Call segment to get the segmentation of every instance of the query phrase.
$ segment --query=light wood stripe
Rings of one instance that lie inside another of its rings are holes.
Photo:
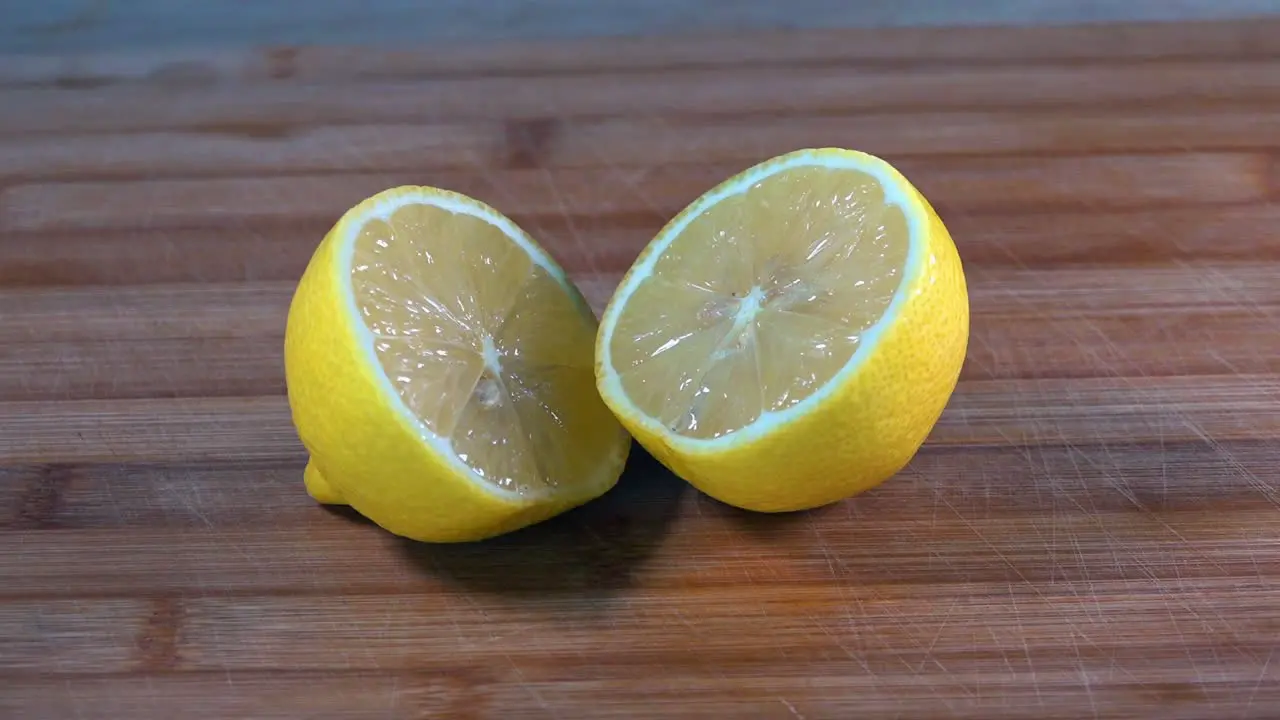
[[[1253,104],[1241,107],[1173,109],[1155,116],[1139,109],[862,114],[818,117],[757,117],[704,121],[656,117],[548,122],[533,126],[496,123],[327,126],[214,132],[154,132],[14,138],[0,143],[0,181],[58,180],[296,174],[315,172],[354,172],[501,167],[525,153],[545,167],[599,167],[683,164],[689,161],[748,164],[801,147],[852,147],[876,154],[904,157],[927,156],[1023,154],[1031,155],[1275,149],[1280,146],[1280,131],[1272,121],[1279,106]]]
[[[0,193],[0,230],[21,231],[81,229],[150,229],[273,220],[335,220],[345,209],[386,188],[407,184],[430,184],[480,198],[507,214],[551,217],[649,214],[659,226],[711,187],[745,168],[708,165],[687,167],[642,166],[589,169],[412,172],[195,180],[63,183],[17,185]],[[1198,154],[1064,157],[1043,159],[1002,158],[931,161],[904,160],[895,163],[942,212],[958,213],[1004,210],[1099,209],[1171,205],[1256,202],[1266,198],[1270,165],[1261,154]]]

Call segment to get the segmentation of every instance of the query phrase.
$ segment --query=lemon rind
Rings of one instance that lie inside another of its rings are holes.
[[[388,221],[395,211],[409,204],[429,205],[453,213],[475,217],[496,227],[526,252],[532,261],[551,275],[568,295],[579,310],[594,318],[589,306],[570,281],[561,266],[522,229],[507,217],[486,203],[452,191],[428,186],[402,186],[378,192],[349,210],[339,219],[335,268],[342,298],[360,345],[360,351],[377,379],[380,389],[393,405],[400,420],[413,430],[451,469],[472,481],[474,485],[498,499],[516,505],[532,505],[567,495],[558,488],[520,492],[503,488],[486,479],[459,458],[450,441],[436,434],[408,407],[383,370],[375,349],[375,335],[362,318],[350,278],[358,233],[370,219]],[[595,493],[610,484],[609,472],[602,472],[601,477],[573,488],[574,495]]]
[[[686,454],[712,454],[760,440],[813,411],[850,380],[874,352],[883,334],[892,326],[907,302],[910,289],[925,268],[926,228],[923,223],[928,214],[919,196],[902,174],[882,159],[866,153],[840,148],[812,148],[790,152],[749,168],[719,184],[696,200],[666,225],[624,277],[601,318],[601,330],[597,345],[597,365],[603,369],[600,390],[630,418],[672,448]],[[799,167],[820,167],[855,170],[869,174],[881,184],[886,203],[901,208],[907,223],[909,244],[903,275],[888,307],[876,323],[863,332],[860,344],[846,364],[813,393],[797,404],[779,411],[765,411],[748,425],[716,438],[694,438],[678,434],[641,410],[630,400],[612,363],[611,346],[616,320],[632,295],[642,282],[650,277],[657,262],[676,237],[707,209],[728,198],[746,191],[755,183],[780,172]]]

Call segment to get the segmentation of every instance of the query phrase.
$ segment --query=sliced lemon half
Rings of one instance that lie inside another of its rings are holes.
[[[596,345],[598,387],[603,398],[628,430],[662,463],[703,491],[724,502],[755,511],[789,511],[827,504],[879,484],[905,466],[932,430],[955,387],[967,347],[968,311],[966,284],[957,250],[945,227],[923,196],[894,168],[876,157],[846,149],[815,149],[786,154],[741,172],[697,199],[656,236],[624,276],[602,318]]]
[[[604,493],[618,480],[631,441],[595,391],[593,364],[596,318],[560,266],[519,227],[488,205],[458,194],[429,187],[400,187],[377,194],[346,212],[318,247],[297,288],[289,312],[285,342],[285,361],[289,400],[295,425],[311,459],[303,478],[310,493],[320,502],[348,504],[392,533],[423,541],[466,541],[492,536],[545,519]]]

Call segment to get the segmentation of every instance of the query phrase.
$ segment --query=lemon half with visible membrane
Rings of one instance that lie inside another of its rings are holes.
[[[968,299],[960,258],[946,228],[921,194],[892,166],[872,156],[847,149],[795,151],[750,168],[702,195],[653,239],[624,277],[604,313],[596,343],[597,381],[602,397],[631,433],[660,461],[701,490],[726,503],[757,511],[799,510],[831,503],[879,484],[904,467],[931,432],[956,385],[968,342]]]
[[[300,438],[312,457],[303,478],[312,496],[325,503],[345,503],[393,533],[418,540],[444,542],[481,539],[537,522],[603,494],[618,480],[631,440],[596,393],[593,368],[594,315],[559,265],[513,222],[483,203],[458,194],[427,187],[401,187],[377,194],[348,211],[321,242],[299,283],[290,308],[284,345],[289,401]]]

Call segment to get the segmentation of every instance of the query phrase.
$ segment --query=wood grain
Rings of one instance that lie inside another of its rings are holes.
[[[1280,132],[1271,121],[1278,104],[1256,105],[1172,108],[1155,116],[1143,110],[1078,109],[885,113],[688,120],[659,117],[513,122],[366,124],[235,131],[133,132],[22,137],[0,145],[0,180],[15,182],[73,177],[106,179],[168,176],[235,175],[367,171],[371,169],[427,170],[521,164],[554,167],[589,167],[686,163],[692,152],[703,162],[751,164],[758,157],[779,154],[803,145],[859,146],[881,155],[928,156],[1251,150],[1280,147]]]
[[[0,59],[0,485],[0,718],[645,718],[1271,718],[1280,702],[1280,475],[1280,123],[1280,23],[1261,22],[1052,28],[811,32],[505,45],[412,52],[324,48]],[[510,213],[561,261],[598,311],[637,252],[671,215],[709,186],[770,154],[813,145],[845,145],[880,153],[903,169],[939,209],[961,248],[972,298],[972,340],[959,389],[924,449],[896,479],[857,498],[805,514],[760,517],[701,497],[638,450],[617,490],[546,524],[480,544],[434,547],[400,541],[350,512],[316,507],[299,485],[306,456],[290,424],[280,352],[291,290],[320,237],[348,205],[388,185],[425,182],[471,193]]]
[[[405,184],[428,184],[450,187],[508,209],[513,216],[535,218],[546,216],[575,218],[641,214],[659,224],[711,187],[744,168],[711,165],[681,166],[616,166],[599,170],[559,169],[465,171],[456,172],[307,175],[286,177],[48,183],[15,185],[0,193],[0,231],[51,231],[88,228],[115,229],[183,228],[211,224],[307,219],[336,221],[332,207],[346,208],[382,188]],[[921,162],[908,159],[895,164],[920,179],[915,184],[943,209],[963,208],[971,212],[1011,211],[1032,207],[1052,210],[1258,203],[1268,198],[1270,162],[1266,155],[1237,153],[1170,154],[1055,158],[990,158]],[[590,260],[590,244],[580,251]]]
[[[395,717],[464,717],[475,709],[476,695],[463,680],[434,673],[297,673],[274,675],[219,672],[79,678],[72,682],[49,678],[21,678],[6,682],[6,693],[0,697],[0,712],[13,717],[174,717],[214,720],[243,717],[268,718],[307,718],[317,720],[353,720],[381,715]]]
[[[1251,22],[1196,22],[1194,32],[1170,31],[1166,23],[1031,27],[1010,33],[963,27],[897,29],[891,32],[806,31],[706,35],[695,38],[653,36],[642,38],[617,37],[561,43],[454,44],[440,49],[418,51],[337,48],[324,46],[267,48],[257,52],[188,49],[130,54],[25,55],[9,58],[0,69],[0,81],[15,85],[48,85],[77,88],[136,81],[226,81],[238,83],[298,79],[314,82],[342,82],[380,78],[463,76],[494,74],[579,74],[592,70],[623,71],[785,65],[898,65],[1075,62],[1188,59],[1270,59],[1280,55],[1276,32],[1280,21],[1261,17]]]
[[[1272,230],[1280,220],[1280,204],[1263,204],[1215,207],[1212,213],[1193,206],[1150,209],[989,213],[968,213],[963,206],[948,214],[948,226],[964,246],[966,264],[975,268],[1006,267],[1028,269],[1181,267],[1191,265],[1280,261],[1280,237]],[[173,229],[94,229],[92,234],[74,230],[0,233],[0,283],[7,288],[54,286],[134,286],[176,283],[220,283],[228,281],[297,281],[317,241],[332,226],[333,218],[274,221],[243,221],[230,225]],[[578,256],[581,238],[590,238],[589,257],[599,269],[625,266],[663,224],[660,215],[648,212],[637,216],[588,217],[515,216],[541,243],[573,271],[579,282],[597,289],[609,282],[594,275]]]
[[[308,83],[224,85],[214,82],[133,84],[81,89],[17,88],[6,91],[7,111],[0,119],[0,132],[31,134],[182,129],[255,135],[281,133],[322,120],[331,124],[429,122],[501,118],[508,121],[629,116],[720,117],[757,114],[866,112],[1008,108],[1093,107],[1106,103],[1122,107],[1280,101],[1280,84],[1269,60],[1171,60],[1035,66],[1014,63],[980,67],[878,68],[761,68],[747,72],[734,68],[592,73],[580,75],[501,76],[375,81],[335,87]]]

